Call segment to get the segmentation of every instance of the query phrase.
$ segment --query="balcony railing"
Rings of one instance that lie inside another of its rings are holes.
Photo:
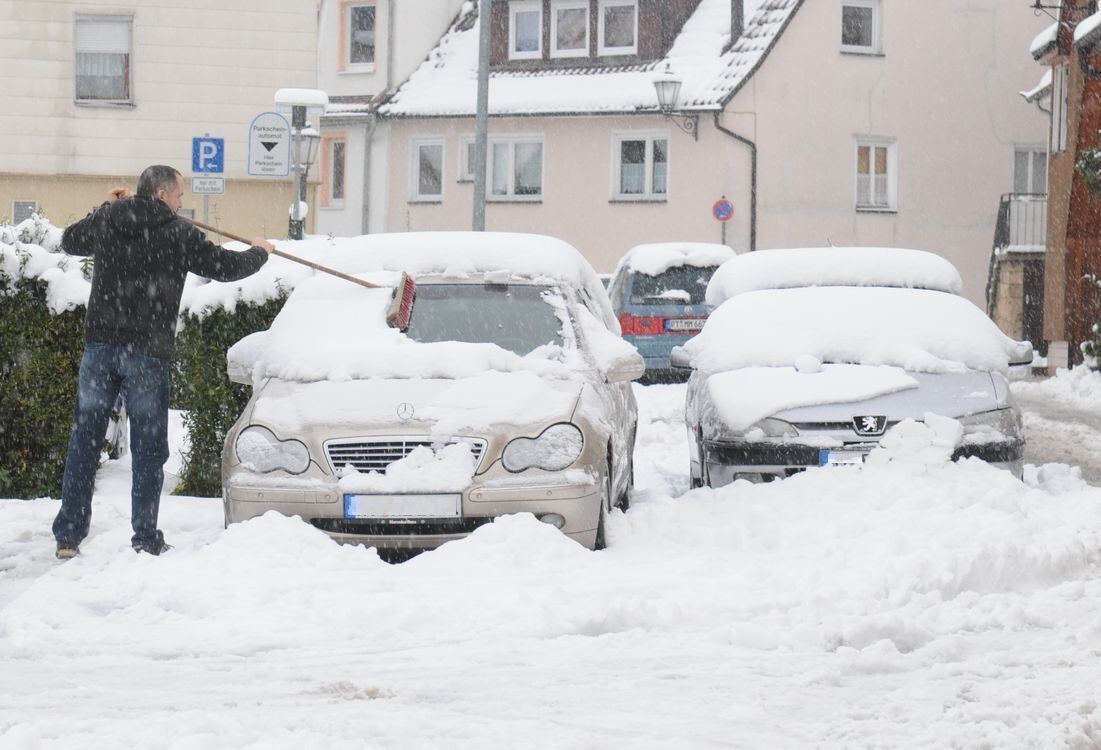
[[[1047,194],[1030,194],[1014,193],[1002,195],[999,207],[994,240],[994,252],[1043,252],[1046,242]]]

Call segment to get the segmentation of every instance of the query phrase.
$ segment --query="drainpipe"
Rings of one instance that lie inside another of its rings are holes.
[[[758,157],[756,144],[752,141],[733,132],[722,125],[720,121],[720,111],[714,111],[714,123],[717,130],[748,147],[751,155],[751,163],[750,230],[750,252],[755,251],[757,247],[757,187]]]
[[[364,129],[363,186],[363,195],[361,211],[361,221],[363,235],[371,232],[370,221],[371,174],[373,137],[378,123],[378,115],[372,112]],[[384,94],[390,93],[393,87],[394,73],[394,51],[396,20],[394,14],[394,0],[387,0],[387,23],[386,82]]]
[[[370,224],[371,173],[372,160],[371,156],[374,132],[377,125],[377,115],[371,113],[364,130],[363,183],[363,193],[361,211],[362,234],[370,234]]]
[[[388,0],[387,5],[387,31],[386,92],[389,93],[393,89],[394,71],[393,73],[394,65],[395,32],[396,24],[394,13],[395,4],[393,0]]]

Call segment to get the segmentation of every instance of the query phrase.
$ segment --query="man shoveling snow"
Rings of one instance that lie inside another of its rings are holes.
[[[86,345],[80,367],[74,426],[65,465],[62,505],[53,525],[58,559],[72,558],[89,531],[94,480],[111,410],[120,392],[125,396],[130,423],[133,461],[132,506],[133,550],[157,555],[169,548],[157,526],[164,463],[169,457],[167,433],[170,361],[183,286],[188,271],[218,281],[234,281],[251,275],[263,266],[274,246],[259,237],[246,252],[229,251],[207,240],[200,230],[177,218],[184,190],[183,176],[172,167],[158,165],[147,168],[140,176],[136,196],[124,188],[114,188],[104,204],[65,230],[61,246],[66,254],[95,257],[92,286],[86,317]]]

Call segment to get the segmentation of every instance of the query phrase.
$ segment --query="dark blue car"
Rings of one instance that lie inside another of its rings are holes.
[[[674,370],[669,363],[670,353],[674,346],[682,345],[701,330],[712,309],[704,301],[708,282],[719,265],[735,256],[735,252],[725,245],[702,243],[662,243],[635,246],[621,259],[609,285],[609,292],[614,310],[619,320],[624,338],[636,347],[647,363],[646,379],[652,382],[683,379],[683,371]]]

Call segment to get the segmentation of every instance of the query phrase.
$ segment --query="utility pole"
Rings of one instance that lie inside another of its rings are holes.
[[[486,187],[488,140],[488,89],[492,0],[478,0],[479,52],[475,133],[473,214],[472,227],[473,231],[485,231]]]

